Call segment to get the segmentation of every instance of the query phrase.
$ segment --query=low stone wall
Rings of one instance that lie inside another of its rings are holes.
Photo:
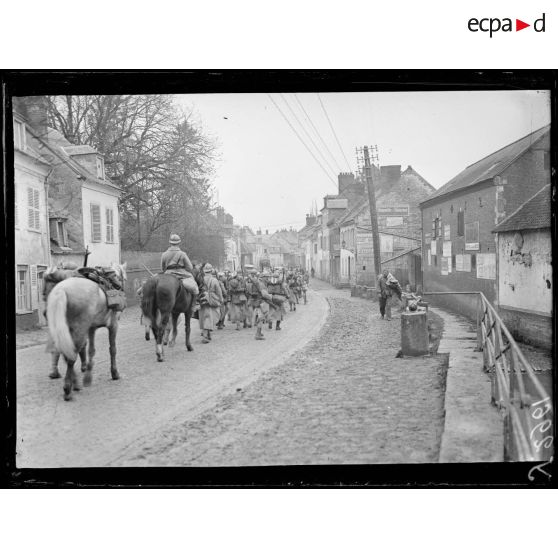
[[[521,341],[539,347],[550,350],[553,345],[553,326],[551,317],[515,310],[500,307],[498,312],[512,335],[517,341]]]

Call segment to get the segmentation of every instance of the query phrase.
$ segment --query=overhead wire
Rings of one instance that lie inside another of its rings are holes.
[[[295,92],[294,96],[297,102],[301,108],[310,124],[326,150],[334,162],[336,167],[340,170],[338,171],[341,172],[341,167],[333,154],[330,150],[322,136],[316,127],[310,116],[304,107],[302,103]]]
[[[299,134],[293,126],[287,117],[283,112],[279,106],[268,92],[268,96],[288,125],[312,157],[331,181],[337,188],[337,184],[336,182],[316,157]]]
[[[332,168],[327,159],[316,144],[290,105],[288,101],[285,96],[281,93],[279,93],[285,104],[289,110],[300,127],[306,135],[306,136],[310,141],[317,153],[321,157],[328,168],[335,176],[336,171]]]
[[[330,127],[339,148],[347,165],[348,168],[352,168],[351,167],[343,150],[336,133],[329,117],[326,109],[323,103],[319,93],[317,93],[318,98]]]

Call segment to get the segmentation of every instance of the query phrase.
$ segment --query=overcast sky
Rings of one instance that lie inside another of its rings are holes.
[[[520,91],[511,92],[327,93],[271,94],[282,114],[266,94],[202,94],[178,96],[178,102],[187,109],[192,108],[205,133],[216,139],[220,154],[214,182],[220,204],[233,215],[235,223],[271,231],[284,227],[301,229],[314,201],[321,208],[324,195],[337,193],[337,172],[356,171],[355,146],[377,145],[380,165],[401,164],[403,171],[409,164],[437,189],[470,164],[550,122],[549,96],[547,92]],[[291,125],[322,164],[323,170],[297,137]],[[339,147],[332,131],[332,127],[340,143]],[[331,153],[326,150],[315,129]]]

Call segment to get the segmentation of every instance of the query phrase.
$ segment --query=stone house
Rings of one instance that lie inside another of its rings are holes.
[[[552,307],[553,303],[552,286],[553,281],[552,262],[551,207],[551,188],[548,184],[500,223],[493,231],[496,235],[496,283],[498,311],[514,337],[550,349],[552,345]]]
[[[497,247],[494,229],[550,181],[550,126],[545,126],[506,146],[469,166],[419,205],[422,215],[422,241],[423,283],[425,291],[471,292],[482,291],[492,305],[498,305],[497,286]],[[477,300],[473,295],[451,294],[428,298],[471,318],[476,318]]]

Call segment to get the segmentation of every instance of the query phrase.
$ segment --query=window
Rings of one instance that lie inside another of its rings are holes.
[[[480,250],[479,237],[479,221],[465,224],[465,250]]]
[[[432,238],[433,240],[441,236],[441,220],[438,216],[432,221]]]
[[[97,178],[104,180],[104,162],[102,157],[97,156],[96,158]]]
[[[100,206],[97,204],[90,204],[91,228],[91,242],[102,242],[101,221],[101,217]]]
[[[16,286],[16,311],[31,311],[30,302],[30,290],[28,270],[28,266],[22,265],[17,265]]]
[[[39,190],[34,188],[29,187],[27,188],[28,198],[28,228],[32,230],[40,231],[40,194]]]
[[[317,245],[318,247],[317,243],[314,243],[314,254],[317,254]]]
[[[464,213],[463,209],[460,208],[457,215],[457,235],[460,236],[464,236],[464,229],[465,231],[464,222]]]
[[[13,125],[14,135],[14,147],[22,151],[26,149],[26,135],[25,124],[22,122],[14,119],[13,121],[14,127]]]
[[[106,243],[114,243],[114,232],[113,209],[106,208]]]

